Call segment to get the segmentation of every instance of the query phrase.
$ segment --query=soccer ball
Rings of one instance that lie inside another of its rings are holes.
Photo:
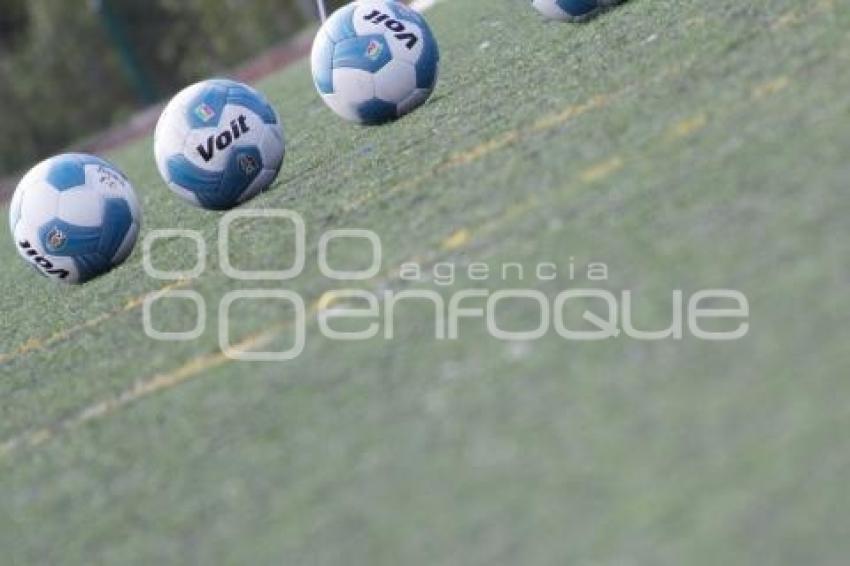
[[[14,194],[10,209],[10,227],[19,254],[41,274],[59,282],[71,284],[83,283],[107,272],[123,262],[133,250],[140,229],[141,211],[136,195],[129,181],[117,168],[100,158],[81,154],[66,154],[51,158],[34,167],[20,182]]]
[[[178,93],[168,104],[160,118],[155,131],[154,150],[157,165],[160,173],[172,191],[193,205],[212,210],[225,210],[247,201],[269,187],[279,173],[285,154],[283,130],[277,113],[261,93],[246,85],[229,80],[215,79],[195,84]]]
[[[320,95],[331,109],[347,120],[367,124],[379,124],[401,117],[423,104],[430,96],[436,85],[439,61],[438,45],[425,19],[418,13],[398,2],[379,0],[358,0],[336,11],[321,28],[313,44],[311,61],[313,78]]]
[[[584,21],[592,17],[598,13],[603,9],[621,2],[621,0],[532,0],[533,7],[546,17],[553,20],[573,22]]]

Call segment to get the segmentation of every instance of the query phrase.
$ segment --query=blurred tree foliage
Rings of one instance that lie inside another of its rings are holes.
[[[147,101],[138,81],[143,81],[148,93],[162,99],[191,82],[233,67],[298,31],[315,18],[314,0],[0,0],[0,173],[9,173],[125,117]],[[345,2],[330,1],[334,6]]]

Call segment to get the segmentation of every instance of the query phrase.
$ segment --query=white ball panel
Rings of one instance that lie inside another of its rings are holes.
[[[128,194],[132,192],[129,188],[129,183],[126,178],[115,169],[105,167],[101,165],[90,164],[85,166],[85,187],[105,197],[108,196],[125,198]]]
[[[368,72],[359,69],[345,68],[342,68],[333,70],[333,77],[335,94],[345,98],[350,105],[355,106],[373,99],[375,95],[374,75]]]
[[[21,219],[25,223],[32,226],[39,226],[56,217],[58,212],[59,197],[60,193],[53,188],[44,181],[38,181],[23,187],[23,194],[21,202]]]
[[[58,208],[56,217],[75,225],[87,227],[96,227],[102,225],[105,203],[101,194],[90,186],[84,186],[65,191],[59,194]]]
[[[21,203],[23,192],[22,190],[15,190],[12,200],[10,204],[9,217],[10,228],[13,233],[15,228],[20,218],[21,210]]]
[[[381,24],[377,24],[364,18],[376,9],[391,16],[392,12],[384,0],[359,0],[358,5],[352,14],[353,25],[356,33],[360,36],[375,34],[381,34],[387,29]]]
[[[234,139],[232,147],[240,147],[249,145],[259,146],[265,131],[269,126],[256,114],[245,107],[233,105],[227,105],[223,110],[221,123],[217,131],[222,132],[228,127],[232,130],[234,121],[239,125],[238,121],[240,117],[244,116],[249,131],[243,133],[241,129],[238,129],[239,133],[238,139]]]
[[[405,20],[395,20],[404,26],[404,33],[413,33],[419,40],[413,48],[406,47],[409,40],[396,38],[396,33],[387,27],[386,23],[395,19],[393,11],[386,1],[374,0],[365,1],[361,0],[360,4],[353,14],[354,28],[358,35],[382,35],[390,47],[393,57],[415,64],[420,58],[424,48],[423,33],[420,27],[413,22]],[[378,10],[391,17],[378,23],[364,18],[374,10]]]
[[[596,8],[587,13],[575,15],[559,7],[555,0],[532,0],[532,6],[545,17],[556,21],[573,22],[584,21],[594,16],[604,7],[611,6],[618,3],[621,0],[599,0]]]
[[[168,178],[166,165],[168,158],[181,152],[190,129],[188,122],[185,118],[185,105],[181,105],[175,98],[169,105],[160,117],[154,135],[154,153],[157,166],[162,178]],[[182,96],[181,92],[178,97]]]
[[[406,28],[405,33],[412,33],[419,39],[412,48],[408,47],[408,39],[398,39],[395,34],[391,32],[386,33],[385,36],[390,47],[394,59],[404,61],[415,65],[421,57],[424,49],[424,35],[420,27],[414,23],[406,21],[402,21]]]
[[[27,172],[17,185],[10,207],[10,228],[14,231],[15,226],[13,225],[20,221],[23,215],[23,205],[24,197],[28,192],[49,191],[55,191],[46,181],[49,172],[49,168],[53,159],[49,159],[40,163]],[[41,217],[36,215],[35,218],[38,219]],[[33,196],[30,200],[37,198]],[[35,211],[30,214],[37,214]],[[31,203],[31,210],[33,206]]]
[[[16,242],[28,241],[41,255],[42,250],[38,239],[38,231],[39,225],[35,225],[25,222],[19,222],[13,231],[13,236]],[[26,255],[21,250],[20,246],[16,245],[16,248],[21,256],[29,261]]]
[[[326,104],[336,113],[345,119],[356,122],[361,122],[361,119],[358,113],[356,105],[352,104],[345,98],[337,94],[330,94],[326,95],[321,95]]]
[[[327,61],[325,57],[325,52],[328,47],[328,45],[333,43],[324,28],[320,28],[314,40],[311,50],[311,69],[327,68]]]
[[[200,95],[210,85],[202,81],[189,86],[185,88],[172,98],[172,100],[169,104],[169,106],[179,107],[184,111],[188,109],[190,103]]]
[[[24,187],[35,184],[41,181],[46,181],[51,166],[55,163],[56,157],[41,162],[26,173],[24,177],[19,181],[18,188]]]
[[[414,67],[408,63],[402,61],[394,60],[378,72],[374,77],[375,93],[376,97],[389,102],[398,103],[408,98],[413,91],[416,90],[416,72]]]
[[[555,4],[554,0],[533,0],[532,5],[536,9],[547,18],[558,20],[564,20],[568,19],[568,15]]]

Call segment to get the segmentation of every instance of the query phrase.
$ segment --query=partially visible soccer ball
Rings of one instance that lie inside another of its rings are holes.
[[[321,28],[314,42],[312,52],[312,71],[315,84],[322,98],[333,111],[347,120],[368,124],[379,124],[396,119],[416,109],[430,97],[436,85],[439,62],[439,51],[437,42],[424,18],[420,14],[400,3],[390,0],[358,0],[336,11]]]
[[[259,92],[249,86],[229,80],[213,79],[190,86],[179,93],[170,101],[160,118],[155,131],[154,152],[159,172],[172,191],[193,205],[208,209],[225,210],[247,201],[269,187],[277,176],[283,163],[285,148],[282,126],[275,110]]]
[[[623,0],[532,0],[532,4],[541,14],[550,19],[561,21],[575,22],[587,20],[595,15],[603,9],[615,5]]]
[[[100,158],[81,154],[66,154],[51,158],[34,167],[20,182],[13,197],[10,209],[10,227],[19,254],[41,274],[59,282],[71,284],[83,283],[107,272],[123,262],[133,250],[140,229],[141,211],[135,192],[126,177],[116,168]]]

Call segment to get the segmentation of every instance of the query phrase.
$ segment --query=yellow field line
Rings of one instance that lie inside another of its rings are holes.
[[[678,122],[668,129],[665,137],[668,142],[672,142],[689,137],[693,135],[706,127],[708,123],[708,114],[701,112],[695,115]]]
[[[813,2],[808,2],[806,6],[802,7],[793,8],[782,14],[777,18],[771,22],[770,27],[771,31],[783,31],[789,28],[794,27],[804,22],[811,17],[817,15],[834,12],[835,8],[835,0],[818,0]]]
[[[804,19],[801,9],[795,8],[786,12],[772,22],[770,28],[775,31],[778,31],[801,23]]]
[[[38,351],[46,349],[56,344],[69,339],[75,335],[97,326],[113,318],[132,311],[143,305],[146,294],[131,298],[122,306],[65,329],[43,338],[30,338],[16,348],[7,353],[0,353],[0,365],[3,365],[19,357]],[[154,292],[165,292],[187,286],[189,282],[188,280],[180,280],[165,286]]]
[[[441,249],[448,251],[454,251],[466,245],[471,240],[471,233],[468,229],[464,228],[459,230],[458,230],[442,241],[441,245]]]
[[[596,95],[584,102],[570,105],[539,119],[529,127],[510,130],[462,151],[453,154],[431,167],[430,171],[406,180],[378,194],[370,191],[350,201],[343,208],[344,213],[353,212],[378,197],[384,198],[419,187],[437,176],[453,169],[472,164],[498,151],[517,144],[531,136],[561,127],[587,113],[607,106],[625,90],[617,93]]]
[[[790,78],[786,76],[781,76],[756,85],[752,90],[752,95],[753,100],[759,101],[776,94],[786,89],[791,83]]]
[[[589,184],[600,182],[623,168],[624,164],[623,160],[618,156],[614,156],[590,167],[582,171],[579,176],[582,182]]]
[[[140,399],[177,386],[204,372],[226,364],[232,360],[224,352],[216,352],[194,358],[178,368],[170,372],[158,374],[137,383],[117,396],[91,405],[77,414],[54,425],[37,429],[20,435],[0,444],[0,457],[6,456],[18,448],[29,447],[36,447],[50,440],[59,434],[82,426],[89,422],[106,416]],[[231,348],[236,351],[246,351],[267,346],[278,334],[281,328],[275,327],[257,333],[243,340]]]

